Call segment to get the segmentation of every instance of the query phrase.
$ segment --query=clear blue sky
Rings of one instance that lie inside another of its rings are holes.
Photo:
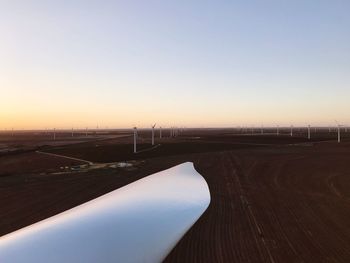
[[[330,0],[307,1],[303,0],[209,1],[178,0],[174,1],[131,0],[119,1],[61,1],[1,0],[0,5],[0,128],[24,128],[105,126],[112,127],[147,126],[155,122],[163,125],[198,126],[275,125],[304,124],[308,123],[322,125],[334,124],[335,119],[342,123],[350,123],[350,1]]]

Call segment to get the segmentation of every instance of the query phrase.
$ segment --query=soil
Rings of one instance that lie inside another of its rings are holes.
[[[166,138],[155,140],[159,147],[150,150],[149,131],[140,132],[139,150],[147,150],[136,154],[132,153],[132,136],[101,141],[89,141],[66,145],[44,147],[46,151],[83,159],[94,162],[110,162],[140,159],[133,169],[116,169],[106,168],[81,172],[58,173],[61,166],[73,166],[80,162],[62,158],[39,154],[34,151],[17,154],[0,156],[0,213],[0,235],[6,234],[61,212],[123,186],[148,175],[186,161],[192,161],[208,183],[211,194],[211,203],[208,209],[168,256],[166,262],[350,262],[350,143],[347,137],[338,145],[335,135],[322,131],[309,142],[302,131],[293,138],[289,137],[286,131],[279,136],[273,135],[251,135],[235,134],[227,130],[202,130],[183,131],[178,138]]]

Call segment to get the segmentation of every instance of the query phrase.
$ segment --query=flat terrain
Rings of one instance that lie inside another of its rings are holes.
[[[205,177],[210,187],[212,198],[212,203],[206,213],[190,231],[169,256],[166,262],[350,262],[350,143],[343,147],[336,147],[325,145],[302,150],[297,147],[278,149],[274,148],[252,151],[234,151],[200,155],[195,161],[197,170]]]
[[[335,143],[336,133],[329,134],[326,130],[313,134],[312,140],[308,141],[302,129],[292,139],[286,130],[278,136],[271,131],[267,134],[253,134],[224,130],[201,130],[183,131],[178,138],[166,138],[156,140],[157,147],[152,148],[149,142],[149,131],[140,132],[139,143],[139,153],[132,154],[131,137],[117,137],[100,140],[78,141],[74,144],[48,145],[39,150],[47,152],[77,158],[100,164],[121,161],[135,160],[131,168],[113,168],[106,166],[96,169],[88,169],[70,170],[65,168],[85,164],[67,158],[36,153],[37,149],[27,152],[6,154],[0,157],[0,236],[68,209],[148,175],[185,161],[193,161],[196,168],[207,180],[211,193],[212,201],[207,211],[179,243],[165,261],[170,262],[350,262],[350,142],[347,133],[342,144]]]

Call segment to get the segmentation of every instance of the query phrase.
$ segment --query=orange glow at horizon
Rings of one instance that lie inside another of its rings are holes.
[[[0,129],[64,129],[93,127],[110,128],[150,127],[154,123],[163,126],[207,127],[266,126],[313,125],[322,126],[335,125],[336,121],[344,125],[350,125],[350,51],[350,17],[347,13],[348,9],[332,3],[325,3],[315,10],[311,3],[288,1],[277,3],[264,3],[267,12],[261,12],[259,3],[250,4],[245,1],[225,1],[219,4],[213,2],[203,5],[175,1],[171,4],[160,1],[149,3],[145,1],[92,1],[87,4],[65,1],[6,1],[0,10]]]

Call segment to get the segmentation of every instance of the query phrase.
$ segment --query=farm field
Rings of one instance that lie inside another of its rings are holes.
[[[26,152],[4,154],[0,159],[0,235],[6,234],[66,210],[146,176],[186,161],[194,161],[195,168],[207,181],[211,194],[211,203],[208,209],[168,256],[165,262],[349,262],[350,258],[350,143],[346,133],[341,144],[336,143],[336,136],[325,131],[317,134],[310,140],[302,133],[291,138],[287,133],[277,136],[273,134],[234,134],[226,130],[187,130],[175,138],[167,137],[155,140],[157,147],[151,148],[148,131],[141,132],[139,136],[139,153],[132,154],[132,136],[107,138],[59,145],[46,145],[39,150],[56,156],[43,154],[36,149]],[[131,163],[131,167],[117,167],[110,165],[119,162]],[[85,161],[93,163],[92,169],[83,168]]]

